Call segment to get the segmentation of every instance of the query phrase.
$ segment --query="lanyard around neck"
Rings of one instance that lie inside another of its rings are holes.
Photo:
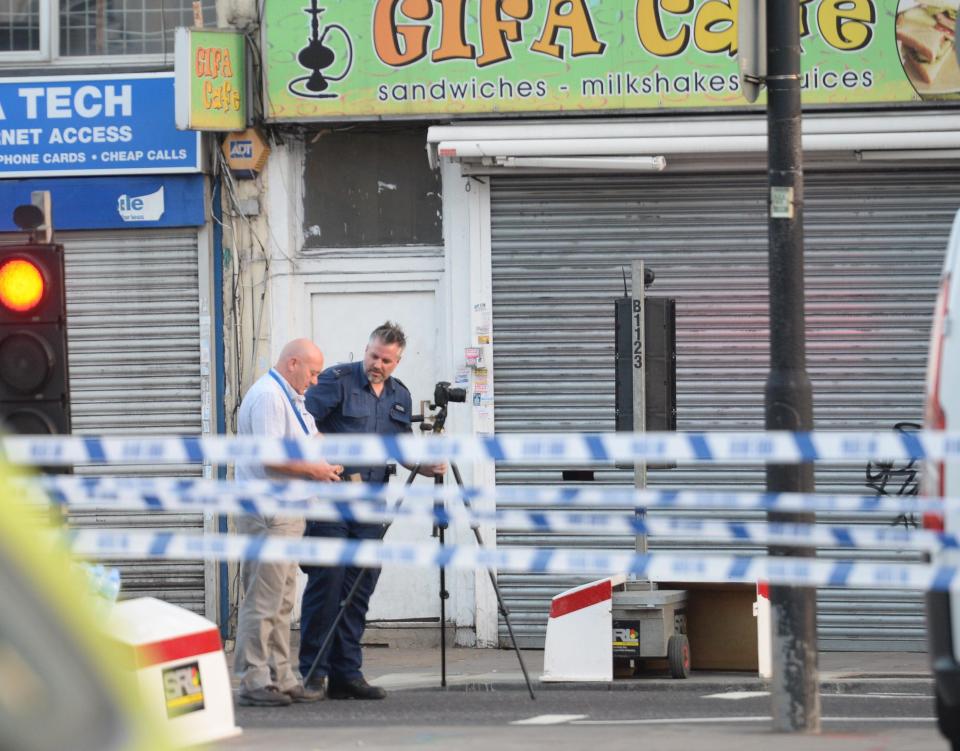
[[[281,378],[272,368],[269,372],[270,376],[277,382],[288,401],[292,410],[305,434],[309,436],[310,434],[306,424],[300,411],[296,406]]]

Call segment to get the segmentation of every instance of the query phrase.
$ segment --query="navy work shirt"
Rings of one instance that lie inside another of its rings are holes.
[[[319,431],[326,434],[361,433],[391,435],[411,432],[412,399],[409,390],[396,378],[390,377],[384,383],[380,397],[374,393],[361,361],[329,367],[319,376],[317,384],[306,391],[306,408],[314,416]],[[386,482],[386,470],[385,466],[363,467],[345,467],[344,479],[357,472],[365,482]]]

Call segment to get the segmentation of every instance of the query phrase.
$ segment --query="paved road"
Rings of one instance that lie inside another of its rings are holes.
[[[726,751],[825,749],[841,751],[945,750],[947,746],[936,730],[928,684],[881,681],[874,687],[856,687],[853,693],[822,696],[823,732],[818,736],[786,735],[771,733],[769,695],[759,691],[707,694],[694,690],[664,691],[542,690],[534,703],[522,690],[476,691],[396,690],[383,702],[332,701],[279,709],[239,708],[236,722],[244,728],[244,736],[220,744],[221,751],[317,749],[379,749],[436,748],[493,750],[540,748],[606,751],[610,749],[687,750],[693,748]]]

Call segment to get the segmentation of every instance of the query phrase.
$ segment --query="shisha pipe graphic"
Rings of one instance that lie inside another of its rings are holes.
[[[288,83],[289,93],[302,98],[337,98],[338,94],[326,91],[331,81],[339,81],[346,77],[352,67],[353,59],[353,48],[351,39],[345,28],[338,24],[327,24],[322,34],[320,34],[319,16],[327,9],[318,7],[317,0],[311,0],[311,7],[302,9],[311,16],[311,35],[306,46],[297,54],[297,60],[301,67],[312,71],[311,74],[295,78]],[[334,63],[336,56],[332,48],[323,43],[329,32],[335,29],[342,35],[346,42],[348,55],[346,66],[339,76],[325,75],[322,71]]]

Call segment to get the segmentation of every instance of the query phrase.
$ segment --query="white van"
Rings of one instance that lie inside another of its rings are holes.
[[[925,400],[924,429],[960,431],[960,211],[953,224],[939,287],[929,351]],[[926,602],[928,650],[935,679],[938,723],[941,732],[951,743],[953,751],[960,751],[960,595],[942,592],[928,592]],[[931,496],[960,497],[960,462],[927,462],[922,473],[922,494]],[[924,527],[960,534],[960,509],[954,507],[942,517],[930,515],[924,516]],[[939,564],[960,565],[960,551],[944,551],[937,553],[935,562]]]

